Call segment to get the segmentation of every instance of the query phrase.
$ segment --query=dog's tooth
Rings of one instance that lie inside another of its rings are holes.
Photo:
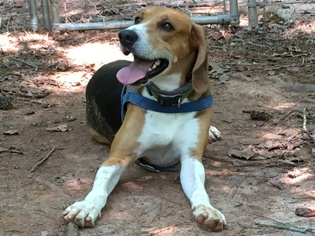
[[[160,64],[160,60],[156,60],[156,62],[150,67],[148,71],[150,71],[156,69]]]

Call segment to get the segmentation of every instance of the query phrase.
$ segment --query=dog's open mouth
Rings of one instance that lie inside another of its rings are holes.
[[[134,61],[127,67],[125,67],[118,71],[117,75],[116,75],[118,80],[123,84],[127,85],[134,84],[144,84],[151,78],[159,74],[167,68],[169,63],[167,59],[162,59],[150,60],[142,59],[136,56],[134,56]]]

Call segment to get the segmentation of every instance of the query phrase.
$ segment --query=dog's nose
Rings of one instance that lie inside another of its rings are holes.
[[[138,34],[131,30],[123,30],[121,31],[120,31],[118,35],[119,37],[120,43],[125,46],[132,46],[138,39]]]

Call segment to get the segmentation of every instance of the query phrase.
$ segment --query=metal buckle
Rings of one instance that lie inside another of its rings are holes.
[[[159,95],[158,94],[158,99],[157,99],[159,104],[162,106],[168,106],[172,105],[175,106],[180,107],[180,104],[182,96],[180,95],[176,95],[171,97],[167,97]]]

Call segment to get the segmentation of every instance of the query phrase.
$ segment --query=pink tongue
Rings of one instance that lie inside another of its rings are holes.
[[[116,75],[117,78],[120,83],[127,85],[132,84],[139,80],[144,78],[146,74],[149,69],[154,63],[156,61],[142,60],[138,58],[135,58],[133,62],[127,67],[120,69]]]

